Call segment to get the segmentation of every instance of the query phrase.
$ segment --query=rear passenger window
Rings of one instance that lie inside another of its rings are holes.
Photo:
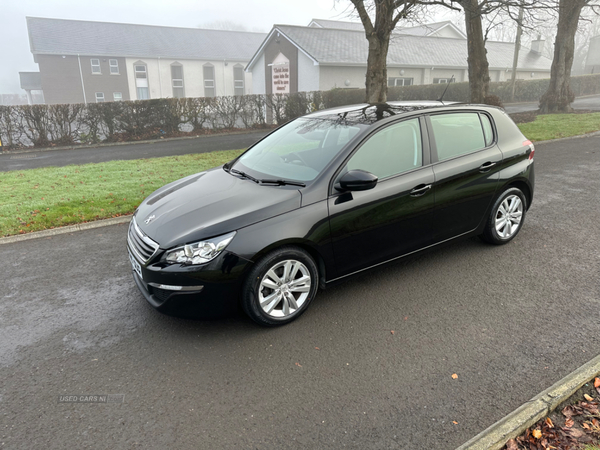
[[[442,114],[430,116],[437,149],[439,162],[445,160],[480,150],[486,147],[486,141],[478,113],[452,113],[450,114]]]
[[[494,137],[492,125],[490,119],[487,115],[483,114],[480,114],[481,121],[483,126],[486,147],[491,145],[493,143]]]

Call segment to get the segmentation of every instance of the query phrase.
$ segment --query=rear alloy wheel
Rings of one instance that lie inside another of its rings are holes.
[[[521,190],[513,187],[506,190],[500,196],[495,203],[481,238],[485,241],[492,244],[501,245],[509,242],[515,237],[521,228],[524,222],[526,210],[526,199]]]
[[[244,310],[253,320],[262,325],[275,326],[291,322],[304,312],[314,297],[318,287],[318,273],[316,265],[311,257],[300,248],[292,247],[284,247],[267,255],[257,263],[250,273],[244,285],[242,304]]]

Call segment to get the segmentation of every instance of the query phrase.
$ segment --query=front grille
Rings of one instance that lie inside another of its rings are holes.
[[[138,227],[134,219],[132,219],[129,227],[128,236],[128,245],[132,252],[134,252],[136,257],[145,263],[150,259],[159,248],[159,244],[154,241],[150,238],[142,231]]]

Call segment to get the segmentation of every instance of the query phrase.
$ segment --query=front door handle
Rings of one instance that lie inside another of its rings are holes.
[[[496,164],[496,162],[487,162],[480,166],[479,170],[482,174],[483,173],[490,171]]]
[[[432,185],[430,184],[426,185],[422,184],[417,186],[410,192],[411,197],[416,197],[424,195],[430,188],[431,190]]]

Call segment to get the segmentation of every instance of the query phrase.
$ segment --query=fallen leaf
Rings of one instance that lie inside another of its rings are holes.
[[[548,425],[550,428],[554,428],[554,425],[551,419],[550,418],[546,418],[545,420]]]
[[[458,422],[454,421],[451,422],[456,425],[458,424]]]
[[[404,318],[405,322],[408,318],[408,316],[405,316]]]
[[[518,450],[518,447],[516,442],[515,439],[510,439],[506,444],[506,449],[509,450]]]
[[[583,422],[585,423],[582,423],[582,427],[589,430],[590,428],[590,427],[587,423]]]
[[[319,347],[315,347],[316,350],[320,350],[320,348]]]
[[[600,386],[600,377],[596,377],[594,382],[594,386],[595,388],[599,388]]]
[[[565,426],[569,428],[571,428],[574,424],[574,420],[570,418],[567,418],[565,421]]]
[[[294,364],[299,367],[302,367],[302,365],[297,362]]]
[[[536,429],[532,431],[532,434],[534,438],[539,439],[542,437],[542,433],[541,430],[537,429]]]
[[[455,372],[453,375],[452,373],[452,378],[455,379],[459,378],[458,377],[458,376]]]
[[[590,402],[594,400],[593,397],[589,396],[591,395],[585,394],[584,393],[584,397],[587,401],[591,401]]]
[[[394,335],[395,331],[394,333],[394,330],[391,330],[391,334]]]

